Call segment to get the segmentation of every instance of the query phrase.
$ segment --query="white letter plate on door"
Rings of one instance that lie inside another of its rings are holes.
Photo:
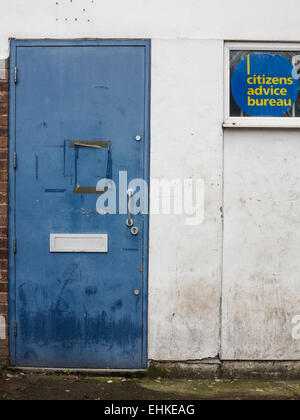
[[[50,252],[67,252],[90,253],[108,253],[108,234],[50,234]]]

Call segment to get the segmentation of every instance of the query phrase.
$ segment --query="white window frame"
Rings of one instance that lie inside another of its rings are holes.
[[[300,43],[280,43],[270,42],[266,43],[258,42],[226,42],[224,50],[224,97],[224,122],[223,127],[236,128],[244,127],[269,128],[300,128],[300,117],[234,117],[230,116],[230,51],[234,50],[259,51],[299,51],[300,55]]]

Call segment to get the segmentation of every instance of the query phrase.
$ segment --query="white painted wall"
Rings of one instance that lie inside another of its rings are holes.
[[[300,255],[300,139],[298,130],[237,130],[225,131],[225,162],[224,253],[223,308],[223,332],[222,355],[223,359],[250,360],[300,360],[300,341],[292,338],[293,325],[292,321],[295,316],[300,315]]]
[[[151,215],[149,297],[150,301],[149,338],[149,358],[156,360],[187,360],[216,357],[219,352],[222,240],[222,225],[220,208],[222,204],[222,128],[223,108],[221,99],[223,90],[222,77],[223,42],[218,41],[154,41],[152,45],[152,123],[151,146],[151,177],[156,178],[178,179],[192,178],[205,179],[205,220],[202,225],[191,227],[186,225],[184,216]]]
[[[19,0],[1,0],[0,27],[0,58],[8,56],[8,37],[25,38],[80,38],[84,37],[109,38],[141,38],[145,37],[155,39],[167,38],[174,39],[186,38],[191,39],[250,40],[295,40],[300,39],[299,15],[300,9],[299,0],[253,0],[246,2],[238,0],[98,0]]]
[[[152,38],[152,125],[151,176],[155,178],[204,178],[206,191],[205,218],[203,225],[192,227],[185,226],[185,216],[152,216],[150,234],[150,275],[149,358],[157,360],[189,360],[215,357],[220,351],[220,309],[222,270],[222,227],[220,209],[222,205],[222,191],[223,45],[224,40],[296,41],[300,39],[300,0],[253,0],[249,3],[238,0],[71,0],[2,0],[0,10],[0,59],[9,56],[8,38]],[[297,131],[273,130],[225,131],[225,211],[222,356],[228,359],[300,359],[299,342],[291,339],[291,318],[299,313],[300,283],[297,278],[299,270],[299,214],[300,180],[297,171],[300,161],[299,135]]]

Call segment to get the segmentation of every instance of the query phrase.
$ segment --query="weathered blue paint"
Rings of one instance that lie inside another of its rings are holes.
[[[13,365],[29,366],[99,368],[144,368],[147,363],[147,284],[148,262],[148,215],[135,215],[135,223],[140,229],[139,236],[132,236],[125,223],[126,215],[99,215],[96,211],[97,194],[73,194],[76,184],[95,187],[98,179],[107,176],[118,184],[119,171],[128,170],[128,179],[137,178],[149,180],[150,50],[150,41],[11,41],[10,150],[10,317],[11,361]],[[109,237],[109,252],[105,254],[69,253],[50,253],[49,233],[106,233]],[[74,141],[105,140],[110,142],[108,148],[96,149],[68,145]],[[18,67],[18,84],[14,84],[14,67]],[[18,157],[17,171],[13,166],[14,151]],[[136,134],[144,137],[142,143],[135,140]],[[17,240],[17,251],[14,256],[14,236]],[[138,297],[133,293],[136,289],[142,290]],[[13,335],[17,323],[17,337]]]

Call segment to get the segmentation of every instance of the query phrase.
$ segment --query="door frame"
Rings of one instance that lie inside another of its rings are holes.
[[[9,210],[9,218],[8,222],[9,230],[9,315],[10,349],[10,361],[11,365],[16,365],[16,346],[17,342],[16,337],[17,332],[16,317],[16,298],[17,294],[15,240],[16,232],[16,169],[14,167],[14,158],[16,150],[16,102],[17,84],[15,81],[18,75],[17,70],[17,51],[18,47],[76,47],[80,46],[95,47],[107,46],[105,47],[124,46],[143,47],[145,52],[145,109],[144,124],[145,128],[144,149],[144,170],[143,179],[147,181],[148,185],[148,204],[150,195],[150,128],[151,94],[151,40],[147,39],[130,40],[114,39],[100,39],[96,40],[10,40],[10,67],[9,96]],[[148,214],[144,214],[143,222],[144,224],[143,247],[143,270],[142,291],[143,295],[142,308],[143,333],[142,334],[142,355],[141,366],[147,369],[148,361],[148,282],[149,260],[149,210]]]

